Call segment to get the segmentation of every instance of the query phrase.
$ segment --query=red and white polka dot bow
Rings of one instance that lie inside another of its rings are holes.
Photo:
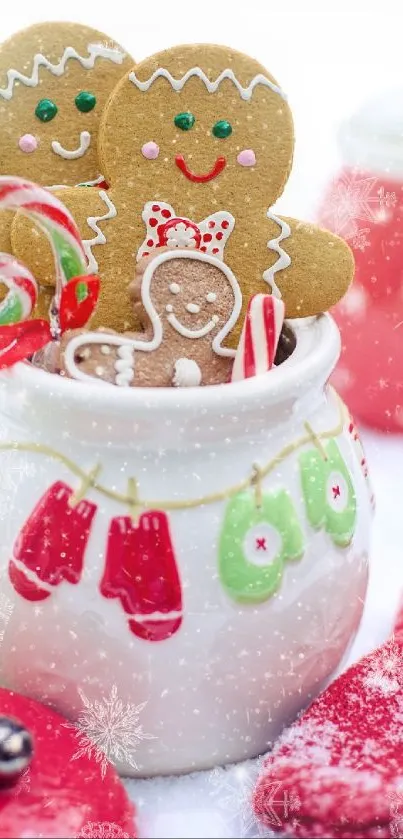
[[[177,216],[172,206],[163,202],[146,202],[142,215],[146,227],[146,237],[138,251],[137,259],[147,256],[153,249],[163,247],[199,250],[223,260],[224,247],[234,227],[235,219],[231,214],[225,211],[219,211],[196,223],[187,218]]]

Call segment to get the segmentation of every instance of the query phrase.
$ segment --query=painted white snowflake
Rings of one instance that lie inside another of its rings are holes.
[[[124,704],[118,697],[116,685],[113,685],[109,698],[91,702],[81,689],[79,693],[84,707],[75,724],[69,723],[64,723],[65,727],[72,729],[76,732],[79,747],[72,759],[78,759],[85,755],[91,758],[94,757],[101,767],[101,776],[105,777],[109,761],[120,763],[128,763],[134,770],[138,769],[135,759],[135,753],[139,743],[143,740],[150,739],[156,739],[153,735],[145,732],[140,721],[140,714],[146,706],[147,702],[136,705],[128,703]]]
[[[115,823],[109,822],[90,822],[92,821],[86,823],[76,835],[75,839],[130,839],[129,834],[121,829],[120,826]]]
[[[363,680],[365,686],[371,689],[379,692],[386,696],[396,693],[399,689],[399,674],[401,673],[403,665],[403,656],[400,646],[392,640],[374,652],[371,663]]]
[[[350,241],[353,246],[363,251],[370,244],[367,238],[370,228],[366,227],[361,228],[359,222],[364,221],[378,222],[386,220],[387,216],[386,210],[396,205],[396,195],[392,192],[386,192],[382,186],[376,189],[378,181],[376,177],[363,178],[354,173],[350,175],[346,174],[333,184],[326,199],[326,204],[322,212],[322,223],[335,233]]]
[[[252,802],[253,794],[258,777],[263,767],[263,757],[250,766],[242,765],[229,769],[217,768],[210,773],[209,780],[213,788],[212,796],[216,799],[219,807],[227,812],[236,825],[237,835],[251,839],[273,835],[256,819],[253,809]],[[287,802],[287,795],[285,792],[281,800],[281,804],[290,810],[292,802]],[[297,810],[300,803],[295,800],[292,806]],[[271,824],[275,825],[279,823],[278,819]],[[272,800],[272,805],[280,803]]]

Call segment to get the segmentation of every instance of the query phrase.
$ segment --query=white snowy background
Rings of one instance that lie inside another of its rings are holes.
[[[337,132],[339,124],[367,98],[386,89],[403,86],[403,55],[402,51],[403,7],[401,0],[383,0],[380,5],[367,0],[338,0],[337,4],[324,0],[246,0],[204,0],[198,3],[181,0],[153,0],[145,3],[122,0],[100,3],[93,0],[69,0],[65,7],[48,0],[21,0],[11,5],[4,3],[0,33],[2,39],[30,23],[58,18],[86,23],[103,30],[126,46],[137,59],[176,43],[204,41],[227,44],[253,55],[269,68],[287,93],[294,116],[297,142],[294,170],[278,207],[283,213],[312,220],[324,184],[338,165]],[[186,777],[127,782],[127,789],[138,805],[141,836],[156,839],[191,837],[249,837],[265,835],[254,821],[248,804],[259,763],[253,762],[243,766]],[[362,628],[349,657],[352,661],[384,639],[390,628],[403,576],[402,523],[403,437],[390,438],[364,431],[363,435],[377,498],[377,511],[374,530],[370,587]],[[21,480],[10,463],[7,492]],[[6,490],[0,487],[0,509]]]

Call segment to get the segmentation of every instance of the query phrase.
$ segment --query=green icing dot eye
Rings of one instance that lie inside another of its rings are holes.
[[[194,126],[195,122],[195,117],[192,113],[188,112],[183,112],[178,114],[174,118],[174,123],[176,127],[184,131],[188,131]]]
[[[35,111],[35,116],[43,122],[48,122],[52,120],[56,115],[58,111],[56,104],[51,100],[46,98],[40,100],[37,105]]]
[[[86,113],[90,111],[95,107],[96,103],[96,99],[95,95],[89,92],[85,91],[81,91],[75,98],[75,104],[79,111]]]
[[[213,135],[218,138],[226,138],[232,134],[232,126],[227,120],[221,120],[216,122],[212,129]]]

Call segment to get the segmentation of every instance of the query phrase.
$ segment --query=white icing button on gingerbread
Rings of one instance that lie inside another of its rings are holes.
[[[188,304],[187,304],[186,308],[188,312],[194,314],[198,314],[200,311],[200,306],[196,304],[190,303]]]
[[[180,293],[180,287],[178,283],[174,282],[172,282],[169,287],[169,289],[171,293],[176,295]]]
[[[108,345],[104,344],[106,345],[102,345],[100,349],[101,349],[101,353],[104,355],[108,355],[111,353],[111,349]]]
[[[210,292],[206,294],[206,300],[208,303],[212,303],[216,302],[217,297],[216,293],[212,292]]]
[[[115,377],[115,384],[120,387],[129,386],[134,377],[134,349],[129,345],[123,345],[118,348],[117,352],[119,359],[115,362],[114,367],[118,375]]]
[[[187,387],[198,386],[201,384],[202,376],[201,371],[198,365],[193,359],[181,358],[175,362],[175,370],[173,378],[173,385],[176,387]]]

